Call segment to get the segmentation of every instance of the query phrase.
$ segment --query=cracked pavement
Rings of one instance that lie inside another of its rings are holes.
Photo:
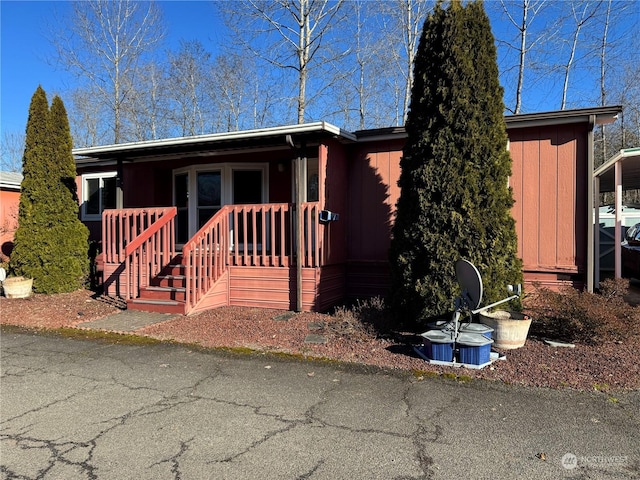
[[[2,479],[270,479],[419,479],[480,478],[502,479],[525,478],[548,479],[567,478],[620,479],[640,477],[640,391],[611,398],[604,394],[520,388],[480,381],[464,383],[438,378],[419,380],[412,376],[329,363],[291,361],[263,355],[243,356],[193,350],[185,346],[166,344],[136,346],[3,331],[0,346],[0,475]],[[565,454],[574,454],[577,461],[567,463]]]

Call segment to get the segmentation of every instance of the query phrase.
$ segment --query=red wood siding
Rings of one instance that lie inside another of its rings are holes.
[[[399,194],[397,183],[400,173],[400,161],[404,141],[365,144],[362,149],[355,153],[349,166],[349,194],[348,257],[349,261],[387,261],[393,215]]]
[[[516,224],[518,239],[518,251],[522,259],[526,283],[537,281],[552,287],[567,282],[578,285],[586,268],[586,183],[587,179],[586,164],[586,131],[583,125],[564,125],[563,126],[522,129],[510,132],[510,152],[514,163],[510,184],[513,189],[515,202],[512,211]]]
[[[18,213],[19,207],[20,191],[10,190],[0,190],[0,247],[3,255],[10,256],[13,246],[14,235],[18,225]]]
[[[340,264],[345,262],[347,258],[348,236],[347,232],[351,219],[348,208],[348,193],[349,189],[347,161],[346,154],[343,146],[334,140],[320,146],[318,151],[319,167],[319,183],[320,191],[319,196],[320,208],[339,214],[339,219],[320,226],[320,231],[323,238],[323,265]]]
[[[347,279],[346,276],[346,269],[345,265],[332,265],[321,267],[318,272],[316,291],[316,301],[314,306],[314,310],[319,311],[324,311],[343,300],[345,296]]]

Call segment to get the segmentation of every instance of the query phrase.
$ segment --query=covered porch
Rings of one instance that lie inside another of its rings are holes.
[[[80,149],[76,150],[82,218],[102,250],[97,260],[106,294],[125,299],[129,308],[189,314],[224,305],[237,305],[296,310],[323,310],[342,299],[345,289],[346,237],[344,224],[334,212],[346,213],[346,158],[343,145],[354,140],[326,123],[306,125]]]
[[[324,243],[327,239],[323,226],[319,221],[320,212],[318,202],[305,202],[297,209],[295,204],[225,205],[187,242],[180,247],[176,243],[177,207],[147,209],[122,209],[106,210],[103,214],[103,250],[100,260],[106,294],[126,299],[128,308],[186,314],[226,305],[237,305],[284,309],[319,310],[328,307],[337,298],[320,292],[331,288],[331,272],[340,279],[340,267],[327,265]],[[333,288],[341,291],[340,281]]]

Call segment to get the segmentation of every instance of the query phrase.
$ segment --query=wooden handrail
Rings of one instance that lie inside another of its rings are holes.
[[[165,213],[149,227],[131,241],[125,248],[125,255],[129,255],[163,227],[171,221],[177,215],[177,207],[171,207],[166,209]]]
[[[103,214],[103,230],[102,234],[105,263],[118,264],[122,266],[120,293],[126,299],[137,298],[140,288],[149,285],[151,278],[159,273],[161,269],[169,263],[175,254],[175,231],[174,227],[177,207],[168,207],[164,208],[105,210]]]
[[[191,311],[215,283],[228,269],[228,262],[229,249],[227,245],[229,233],[228,219],[229,215],[229,208],[224,206],[183,246],[183,257],[185,264],[186,287],[185,300],[187,313]]]

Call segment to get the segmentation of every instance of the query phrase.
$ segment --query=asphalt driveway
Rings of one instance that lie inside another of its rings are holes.
[[[455,479],[572,478],[614,479],[640,477],[640,392],[611,398],[605,394],[519,388],[479,381],[465,383],[439,378],[417,379],[413,377],[328,363],[290,361],[264,355],[244,356],[198,351],[180,345],[128,345],[4,331],[1,339],[0,388],[0,471],[3,479],[328,479]]]

